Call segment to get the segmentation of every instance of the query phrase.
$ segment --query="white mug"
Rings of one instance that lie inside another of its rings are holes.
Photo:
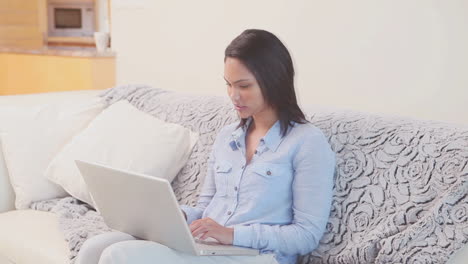
[[[106,51],[109,44],[109,34],[105,32],[94,32],[94,38],[96,46],[98,52],[102,52]]]

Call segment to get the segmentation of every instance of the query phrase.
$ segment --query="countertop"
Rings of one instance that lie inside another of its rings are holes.
[[[29,54],[37,55],[56,56],[79,57],[85,57],[89,58],[96,57],[115,57],[115,52],[111,51],[97,52],[96,48],[78,47],[45,47],[41,49],[29,49],[25,48],[5,47],[0,47],[0,53],[6,53]]]

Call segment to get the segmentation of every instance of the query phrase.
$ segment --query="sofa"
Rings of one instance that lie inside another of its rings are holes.
[[[327,137],[337,158],[334,193],[332,208],[326,231],[317,249],[299,259],[299,263],[468,263],[468,126],[344,110],[305,106],[304,110],[309,121],[322,130]],[[14,118],[14,109],[30,109],[39,105],[92,100],[101,97],[106,107],[124,99],[138,109],[166,122],[178,124],[198,133],[198,140],[186,163],[171,183],[180,204],[194,205],[206,172],[206,160],[217,132],[225,125],[237,121],[237,116],[228,99],[224,97],[173,92],[142,85],[124,85],[101,91],[77,91],[0,97],[0,129],[5,119]],[[10,185],[8,171],[0,150],[0,263],[40,263],[57,264],[70,262],[70,246],[59,226],[59,216],[52,212],[15,208],[15,194]]]

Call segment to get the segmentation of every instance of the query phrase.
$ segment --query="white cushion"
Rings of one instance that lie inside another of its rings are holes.
[[[35,263],[36,264],[60,264],[69,263],[68,256],[69,253],[68,246],[58,226],[58,219],[56,215],[51,213],[31,210],[16,210],[0,214],[0,254],[14,263],[21,264]]]
[[[195,133],[179,125],[167,123],[137,109],[126,101],[119,101],[106,109],[93,120],[83,132],[75,136],[53,160],[46,171],[46,176],[52,181],[60,185],[71,195],[93,206],[88,190],[74,161],[81,160],[93,162],[117,168],[155,176],[161,176],[171,181],[185,164],[198,137]]]
[[[1,141],[1,134],[3,133],[0,133],[0,212],[4,212],[6,211],[13,210],[14,208],[14,200],[15,198],[13,189],[11,188],[11,184],[10,182],[8,173],[4,159]],[[2,264],[1,261],[0,264]]]
[[[32,119],[33,116],[36,115],[40,108],[36,105],[35,107],[29,104],[27,108],[23,103],[21,107],[14,104],[16,97],[8,96],[8,98],[13,100],[6,100],[4,96],[0,96],[0,186],[2,187],[0,190],[0,212],[11,210],[14,208],[14,193],[12,188],[7,188],[11,185],[8,173],[4,159],[2,148],[1,138],[4,133],[15,128],[20,124]]]
[[[39,109],[41,105],[53,103],[59,103],[63,104],[76,102],[85,101],[97,96],[103,91],[99,90],[90,90],[88,91],[76,91],[58,92],[8,96],[0,96],[0,135],[3,131],[7,131],[32,115]],[[8,172],[5,165],[3,153],[0,139],[0,212],[8,211],[14,209],[15,195],[10,183]]]
[[[6,128],[6,133],[1,135],[3,153],[11,184],[16,196],[15,203],[16,209],[27,209],[32,202],[48,199],[66,196],[66,192],[59,186],[51,182],[44,177],[45,170],[52,159],[67,142],[76,134],[85,128],[90,121],[99,113],[103,110],[104,106],[101,98],[97,97],[86,102],[50,104],[40,106],[35,108],[31,111],[31,115],[24,117],[24,119],[18,117],[19,113],[22,113],[19,108],[13,111],[17,116],[16,122],[8,128]]]

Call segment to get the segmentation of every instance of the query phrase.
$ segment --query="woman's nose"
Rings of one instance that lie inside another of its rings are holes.
[[[240,98],[240,94],[238,90],[232,87],[229,90],[229,96],[230,96],[232,100],[239,100]]]

